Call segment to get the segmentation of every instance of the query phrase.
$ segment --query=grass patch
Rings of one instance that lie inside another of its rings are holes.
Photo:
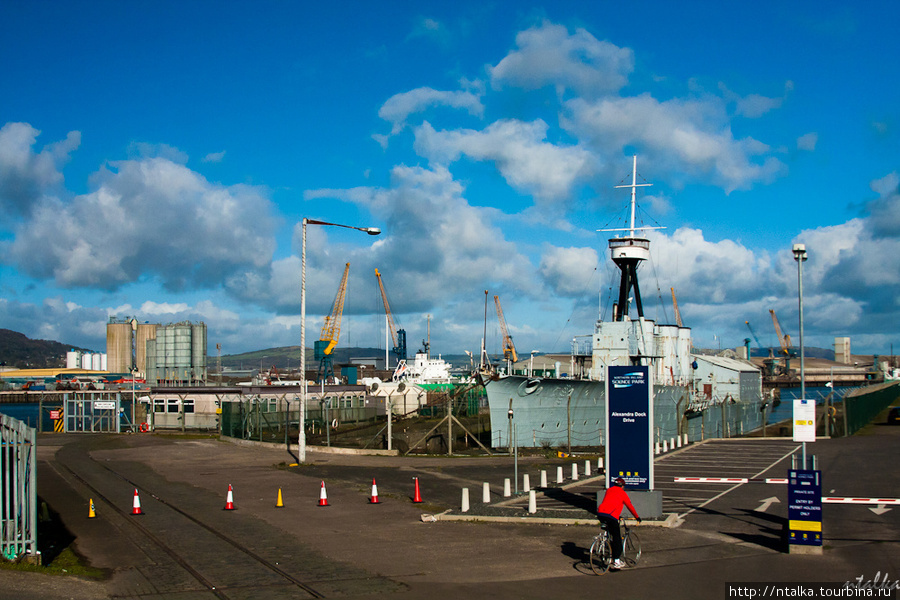
[[[41,573],[49,575],[66,576],[73,576],[97,580],[105,579],[107,574],[104,570],[91,567],[83,563],[82,559],[70,546],[63,550],[47,565],[35,565],[22,560],[11,561],[5,560],[0,561],[0,569],[6,570]]]
[[[57,513],[38,497],[39,504],[41,508],[38,522],[37,547],[41,554],[42,565],[32,564],[23,557],[13,561],[0,559],[0,570],[10,570],[41,573],[51,575],[74,576],[98,580],[106,578],[109,574],[104,570],[92,567],[74,550],[74,537],[65,526]]]

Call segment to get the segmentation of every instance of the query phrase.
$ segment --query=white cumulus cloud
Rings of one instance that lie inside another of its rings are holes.
[[[818,134],[815,132],[811,132],[800,136],[797,140],[797,145],[798,149],[808,151],[814,151],[818,141]]]
[[[7,259],[25,273],[38,278],[52,278],[61,287],[90,286],[110,291],[145,276],[157,276],[165,288],[174,290],[197,286],[218,286],[233,270],[257,268],[268,263],[274,250],[272,205],[259,189],[241,185],[227,187],[210,183],[194,171],[163,158],[114,162],[94,178],[96,189],[67,202],[49,198],[36,206],[30,222],[16,228]]]
[[[80,146],[81,132],[74,131],[69,133],[65,140],[50,144],[39,152],[35,152],[34,147],[41,132],[26,123],[8,122],[0,130],[0,210],[8,216],[28,216],[45,195],[50,192],[64,180],[59,168],[69,160],[69,154]]]
[[[399,133],[405,125],[408,118],[411,114],[422,112],[429,108],[440,106],[444,106],[456,109],[466,110],[470,114],[476,116],[482,116],[484,108],[478,95],[470,91],[442,91],[427,87],[423,87],[394,95],[385,102],[379,110],[379,117],[392,124],[392,135]]]
[[[625,147],[635,145],[641,148],[641,154],[650,156],[655,163],[666,166],[669,170],[709,179],[729,192],[739,189],[749,189],[754,183],[769,183],[787,167],[777,158],[763,156],[771,150],[767,145],[750,137],[735,139],[727,119],[721,99],[710,97],[702,99],[673,99],[661,102],[647,93],[636,97],[608,98],[593,102],[578,98],[567,102],[568,118],[563,122],[567,130],[597,152],[620,156]]]
[[[532,90],[551,85],[560,90],[567,89],[582,96],[591,97],[618,91],[627,84],[628,77],[634,68],[634,54],[629,48],[621,48],[609,42],[598,40],[586,30],[579,28],[573,35],[563,26],[545,21],[540,25],[521,32],[516,37],[517,50],[512,51],[495,66],[488,69],[494,88],[511,86]]]
[[[591,280],[592,273],[599,263],[599,257],[596,249],[589,247],[576,248],[546,247],[543,252],[538,269],[541,276],[545,281],[550,289],[559,296],[581,298],[585,293],[585,282]]]
[[[427,122],[416,130],[415,150],[433,161],[444,164],[458,160],[463,155],[475,160],[494,162],[506,181],[515,189],[544,200],[560,200],[569,196],[574,185],[589,175],[593,167],[591,154],[584,148],[577,146],[559,146],[546,141],[548,126],[543,120],[537,120],[529,123],[510,119],[495,122],[483,130],[478,131],[469,129],[437,131]]]

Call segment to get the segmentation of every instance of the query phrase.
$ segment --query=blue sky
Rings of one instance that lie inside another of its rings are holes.
[[[640,271],[646,316],[672,323],[671,286],[697,346],[725,348],[743,344],[749,320],[764,346],[777,344],[769,309],[797,342],[797,269],[789,248],[802,241],[810,253],[804,268],[805,344],[829,348],[836,336],[852,336],[853,352],[887,354],[896,340],[900,306],[900,102],[896,3],[781,2],[735,3],[489,2],[102,2],[6,2],[0,5],[0,55],[3,63],[0,133],[0,327],[101,351],[110,314],[163,323],[200,319],[208,324],[211,354],[219,342],[225,354],[299,343],[301,218],[382,228],[378,238],[334,227],[308,227],[308,346],[318,335],[347,261],[351,263],[340,345],[384,347],[384,312],[373,269],[380,269],[396,320],[408,331],[410,352],[420,345],[430,315],[433,353],[478,352],[484,326],[484,290],[489,291],[487,348],[502,351],[492,295],[498,294],[519,352],[568,350],[572,336],[590,333],[601,307],[606,320],[618,281],[601,228],[622,226],[629,194],[613,186],[630,180],[632,155],[637,153],[639,178],[654,185],[639,191],[642,223],[667,227],[650,233],[653,260]]]

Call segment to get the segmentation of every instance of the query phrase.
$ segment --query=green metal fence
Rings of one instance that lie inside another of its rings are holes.
[[[222,402],[221,427],[222,435],[242,439],[279,443],[293,439],[299,434],[299,402],[264,398],[226,402]],[[321,406],[317,408],[308,408],[304,418],[305,430],[310,434],[321,433],[329,427],[334,430],[351,425],[374,420],[376,416],[376,407]]]
[[[25,555],[38,556],[37,544],[36,477],[36,430],[23,422],[0,413],[0,555],[9,560],[15,560]]]
[[[844,395],[844,405],[846,429],[849,435],[855,433],[873,421],[878,414],[900,398],[900,382],[893,382],[875,386],[869,387]]]
[[[453,414],[459,416],[473,416],[478,415],[482,408],[487,407],[487,397],[484,388],[480,386],[449,384],[423,384],[419,386],[423,388],[428,392],[427,405],[422,407],[418,410],[419,415],[427,417],[444,416],[447,410],[447,402],[451,403]]]

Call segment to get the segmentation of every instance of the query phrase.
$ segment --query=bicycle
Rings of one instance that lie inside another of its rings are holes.
[[[609,532],[601,523],[601,532],[594,537],[589,550],[589,560],[592,571],[598,575],[604,574],[608,571],[613,560],[612,555],[612,540]],[[619,522],[623,543],[622,560],[630,567],[636,566],[641,554],[641,544],[638,535],[628,527],[624,519],[620,517]]]

